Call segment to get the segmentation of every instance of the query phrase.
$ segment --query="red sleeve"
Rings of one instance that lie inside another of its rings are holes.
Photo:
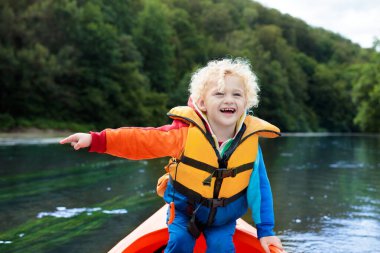
[[[106,150],[106,133],[105,131],[99,132],[92,132],[92,131],[90,132],[92,139],[91,145],[89,151],[89,152],[93,152],[104,153]]]

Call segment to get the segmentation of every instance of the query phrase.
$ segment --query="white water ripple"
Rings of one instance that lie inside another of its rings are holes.
[[[105,210],[99,207],[91,208],[72,208],[60,207],[56,207],[56,211],[48,212],[41,212],[37,214],[37,218],[49,217],[64,218],[70,218],[79,215],[83,213],[87,213],[87,215],[91,215],[96,212],[101,212],[105,214],[125,214],[129,212],[125,209]]]
[[[0,146],[6,146],[25,145],[43,145],[54,144],[58,144],[59,142],[63,137],[61,138],[1,138],[0,136]]]

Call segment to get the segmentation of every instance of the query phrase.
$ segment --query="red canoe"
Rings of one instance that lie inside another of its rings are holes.
[[[165,205],[122,240],[108,252],[111,253],[133,253],[162,252],[168,240],[168,230],[165,221],[167,206]],[[256,229],[240,218],[237,222],[236,231],[233,238],[236,250],[237,253],[244,253],[248,252],[253,253],[265,253],[261,247],[260,243],[257,237]],[[203,235],[201,235],[196,242],[194,252],[206,252],[206,244]],[[275,247],[270,246],[271,253],[285,253],[285,252]]]

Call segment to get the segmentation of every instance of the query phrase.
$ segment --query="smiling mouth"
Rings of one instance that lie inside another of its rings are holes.
[[[222,113],[227,113],[231,114],[235,113],[236,110],[233,108],[224,108],[220,110]]]

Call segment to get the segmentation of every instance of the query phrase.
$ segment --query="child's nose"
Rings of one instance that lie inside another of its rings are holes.
[[[227,103],[231,103],[235,100],[234,99],[233,95],[227,94],[224,98],[224,102]]]

